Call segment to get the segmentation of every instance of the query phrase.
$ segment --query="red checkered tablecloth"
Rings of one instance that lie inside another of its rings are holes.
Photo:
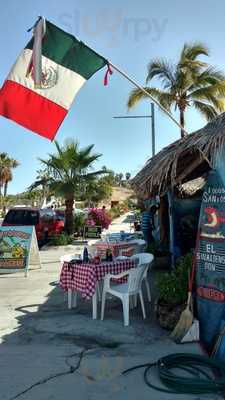
[[[68,289],[75,290],[80,292],[84,298],[89,299],[93,296],[96,290],[96,283],[104,278],[105,275],[109,274],[113,274],[115,275],[127,270],[137,267],[137,260],[122,260],[120,261],[108,262],[97,264],[90,264],[92,263],[83,264],[69,263],[65,262],[63,265],[60,276],[60,285],[63,290],[68,291]]]

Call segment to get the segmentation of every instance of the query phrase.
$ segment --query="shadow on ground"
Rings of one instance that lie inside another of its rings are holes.
[[[92,309],[91,302],[79,298],[77,309],[67,310],[67,298],[58,285],[60,267],[58,250],[54,248],[51,252],[41,251],[43,266],[41,270],[31,270],[26,279],[22,274],[0,275],[0,342],[0,380],[1,400],[60,400],[74,393],[79,399],[102,400],[109,398],[119,400],[126,398],[135,399],[142,393],[142,400],[148,400],[152,395],[144,385],[142,375],[139,371],[125,379],[121,376],[121,372],[126,368],[135,364],[157,359],[163,354],[167,354],[172,351],[177,351],[176,346],[168,338],[168,333],[160,329],[154,316],[153,303],[148,303],[145,295],[145,301],[147,320],[143,321],[140,306],[130,312],[130,327],[123,327],[122,309],[121,304],[117,301],[108,300],[106,304],[105,321],[92,320]],[[149,276],[153,294],[154,270]],[[165,399],[155,392],[154,400]],[[166,400],[174,399],[174,395],[165,397]],[[100,315],[100,302],[97,310]],[[183,345],[178,351],[184,351]]]
[[[79,297],[77,308],[70,310],[67,309],[67,295],[60,289],[57,279],[48,283],[50,291],[44,303],[26,302],[14,309],[16,314],[17,330],[2,336],[2,346],[5,344],[17,344],[40,343],[53,344],[72,343],[79,346],[88,347],[98,346],[103,347],[113,347],[123,344],[137,344],[149,343],[158,339],[167,334],[166,332],[160,329],[155,319],[153,308],[153,302],[149,303],[145,297],[145,302],[147,319],[143,321],[140,305],[138,304],[137,308],[130,310],[130,327],[123,327],[123,318],[122,307],[120,302],[111,298],[107,300],[106,305],[105,317],[104,321],[100,321],[100,301],[98,304],[98,320],[92,320],[92,308],[91,301],[87,301]],[[34,298],[37,297],[33,292]]]

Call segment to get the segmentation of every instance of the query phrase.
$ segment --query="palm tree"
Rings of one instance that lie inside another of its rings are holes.
[[[116,183],[120,186],[121,186],[123,178],[123,173],[118,173],[115,175]]]
[[[41,186],[42,192],[42,201],[45,201],[47,196],[48,196],[50,190],[49,189],[49,182],[51,177],[47,169],[48,168],[44,168],[36,171],[37,173],[36,181],[35,183],[36,187]]]
[[[73,209],[75,197],[79,192],[80,187],[83,182],[87,181],[96,176],[107,172],[103,170],[95,171],[96,172],[91,171],[94,163],[96,161],[101,157],[101,154],[93,153],[92,152],[94,145],[91,145],[81,149],[80,150],[78,142],[71,140],[68,141],[61,147],[57,141],[54,142],[56,147],[56,154],[49,154],[49,158],[46,160],[41,159],[42,164],[46,167],[49,175],[48,184],[50,191],[62,196],[65,198],[65,204],[66,208],[65,213],[66,218],[65,227],[68,234],[73,234]],[[41,184],[39,179],[29,188],[33,189]]]
[[[9,161],[9,157],[7,153],[2,152],[1,154],[0,152],[0,195],[2,195],[1,191],[3,186],[4,186],[7,169],[6,168],[6,163],[7,165]]]
[[[13,180],[12,169],[16,168],[19,164],[20,163],[16,160],[10,157],[7,153],[4,152],[0,153],[0,196],[2,187],[4,187],[4,196],[7,196],[8,183]]]
[[[130,179],[131,175],[131,173],[127,172],[126,172],[125,176],[127,181]]]
[[[149,63],[146,83],[150,82],[155,77],[159,79],[161,83],[160,88],[150,86],[144,89],[157,100],[166,110],[170,112],[173,106],[179,110],[180,118],[180,126],[185,127],[185,111],[192,106],[197,110],[209,121],[225,110],[225,103],[224,99],[225,93],[225,74],[207,63],[199,60],[198,57],[202,55],[209,56],[209,52],[206,46],[201,43],[196,43],[192,44],[184,44],[180,57],[176,64],[171,63],[167,60],[161,59],[156,59]],[[132,107],[142,99],[149,97],[139,89],[135,89],[129,94],[128,104],[128,108]],[[181,128],[181,137],[184,137],[184,132]]]
[[[4,188],[4,196],[7,196],[8,185],[10,181],[11,182],[13,178],[12,169],[17,168],[15,167],[19,166],[19,162],[16,160],[12,158],[10,158],[8,169],[8,173],[5,177]]]

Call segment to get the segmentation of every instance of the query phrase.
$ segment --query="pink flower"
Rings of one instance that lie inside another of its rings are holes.
[[[91,219],[89,219],[86,221],[87,225],[94,226],[95,226],[95,221]]]
[[[95,208],[93,208],[89,210],[88,219],[92,220],[96,223],[95,224],[107,229],[111,222],[111,219],[104,210]]]

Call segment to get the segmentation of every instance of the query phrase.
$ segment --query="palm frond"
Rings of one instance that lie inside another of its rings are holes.
[[[145,87],[144,89],[154,98],[159,101],[159,103],[169,111],[170,110],[172,105],[175,100],[175,96],[172,94],[168,92],[160,90],[160,89]],[[137,104],[140,100],[144,99],[149,98],[146,94],[139,89],[135,89],[130,92],[127,105],[129,109],[130,108],[131,108]]]
[[[61,146],[60,148],[59,142],[55,140],[54,143],[59,154],[61,155],[62,151]]]
[[[213,106],[196,100],[196,101],[193,102],[194,106],[204,117],[207,121],[210,121],[214,119],[218,114],[214,107]]]
[[[217,98],[215,96],[212,102],[214,106],[218,112],[218,114],[219,114],[225,111],[225,99],[221,98]]]
[[[128,108],[132,108],[133,107],[140,101],[147,98],[147,96],[141,89],[135,88],[137,89],[134,89],[130,92],[127,104]],[[147,87],[143,88],[147,91],[150,89]]]
[[[168,88],[172,85],[173,85],[175,81],[174,72],[174,66],[169,61],[162,59],[156,59],[154,60],[148,64],[148,71],[146,81],[147,84],[152,78],[156,77],[160,79],[164,88]]]
[[[53,155],[50,156],[52,157],[47,160],[42,159],[38,159],[46,166],[48,170],[50,175],[53,174],[55,176],[59,175],[63,180],[63,176],[66,171],[64,166],[62,160],[58,159]]]
[[[48,179],[38,179],[28,187],[28,190],[32,191],[41,186],[43,187],[44,186],[48,184],[49,185],[52,181],[53,180],[49,177]]]
[[[193,71],[189,69],[183,70],[178,66],[175,75],[176,79],[175,83],[171,89],[171,91],[175,93],[180,96],[184,94],[183,93],[187,92],[189,89],[193,84],[194,79],[193,75],[194,73]]]
[[[214,85],[225,81],[225,73],[217,68],[213,66],[210,66],[207,68],[195,77],[195,82],[194,80],[193,89],[191,86],[190,90],[194,89],[204,87],[208,85]]]
[[[181,66],[189,61],[195,61],[197,57],[202,55],[209,56],[209,51],[208,47],[204,44],[200,42],[196,42],[192,43],[185,43],[181,52],[179,63]]]
[[[200,99],[200,100],[204,99],[204,97],[208,96],[221,97],[225,97],[225,81],[220,81],[220,82],[213,85],[208,85],[204,87],[198,88],[193,91],[191,91],[188,95],[189,98]]]

